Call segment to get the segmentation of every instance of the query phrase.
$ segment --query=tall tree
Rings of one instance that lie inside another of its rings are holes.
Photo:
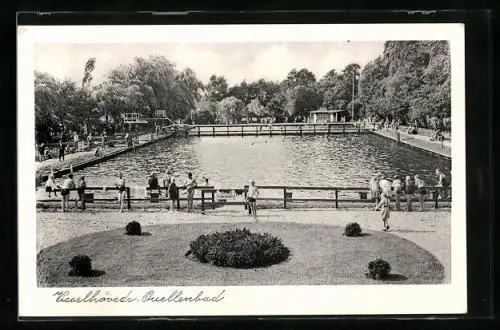
[[[226,80],[223,76],[212,75],[209,79],[209,81],[205,89],[207,93],[208,98],[212,101],[214,102],[218,102],[222,100],[227,96],[228,92],[228,84]]]

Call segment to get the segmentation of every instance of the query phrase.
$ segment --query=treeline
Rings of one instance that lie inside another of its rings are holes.
[[[357,99],[360,105],[360,115],[365,117],[374,116],[380,118],[399,119],[403,122],[417,121],[420,126],[429,127],[436,118],[443,119],[451,117],[451,72],[449,46],[448,41],[389,41],[384,44],[384,53],[363,67],[359,81],[359,95]]]
[[[346,110],[347,120],[353,112],[355,119],[368,116],[381,118],[398,119],[403,122],[418,120],[420,126],[428,126],[434,117],[442,118],[450,116],[450,60],[448,43],[443,41],[390,41],[385,43],[383,53],[364,67],[362,71],[358,64],[352,63],[339,72],[333,69],[319,79],[310,71],[305,68],[291,70],[282,81],[271,81],[263,79],[229,86],[226,79],[219,75],[212,75],[206,85],[202,84],[191,69],[178,70],[174,64],[161,56],[151,56],[147,59],[137,57],[131,64],[118,66],[110,71],[102,83],[91,87],[92,73],[96,64],[96,58],[89,59],[84,67],[81,83],[68,80],[60,81],[46,73],[36,72],[35,81],[36,141],[47,141],[73,131],[81,133],[88,131],[101,132],[105,130],[110,132],[127,129],[120,115],[131,112],[140,113],[146,117],[154,117],[155,110],[165,110],[169,119],[198,124],[222,123],[236,123],[262,117],[271,117],[277,122],[301,121],[306,119],[310,111],[322,108],[330,110]]]

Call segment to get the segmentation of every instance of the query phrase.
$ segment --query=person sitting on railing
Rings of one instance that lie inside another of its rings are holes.
[[[375,206],[379,205],[378,204],[379,199],[380,195],[379,186],[378,179],[379,181],[379,175],[375,175],[370,181],[369,184],[370,194],[370,198],[375,201]]]
[[[150,192],[151,194],[153,190],[157,190],[160,197],[161,195],[161,190],[158,181],[158,179],[153,171],[151,174],[149,178],[148,179],[148,184]]]
[[[438,169],[437,168],[435,173],[438,177],[438,182],[436,186],[438,190],[439,196],[439,198],[445,199],[448,195],[449,182],[445,174],[443,173]]]
[[[171,181],[172,175],[172,171],[171,169],[167,169],[165,172],[164,177],[163,175],[162,181],[163,187],[168,188],[169,185]]]

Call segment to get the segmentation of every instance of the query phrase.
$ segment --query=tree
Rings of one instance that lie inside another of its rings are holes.
[[[288,74],[286,78],[283,82],[283,85],[286,90],[296,88],[294,87],[300,86],[311,87],[316,81],[315,75],[310,71],[304,68],[298,71],[296,69],[292,69]]]
[[[287,92],[287,97],[286,108],[289,115],[297,117],[304,117],[308,116],[309,112],[317,109],[321,106],[322,102],[321,94],[313,88],[300,85]]]
[[[239,123],[244,115],[245,106],[242,101],[238,99],[233,96],[231,96],[221,100],[218,104],[218,116],[223,122],[228,123]]]
[[[227,96],[228,92],[228,85],[226,79],[222,76],[220,76],[212,75],[209,80],[209,83],[207,84],[205,89],[207,93],[209,100],[214,102],[218,102],[222,100]]]
[[[95,68],[95,66],[96,58],[90,58],[86,63],[84,69],[84,74],[82,80],[82,88],[86,85],[88,86],[92,80],[93,79],[92,74],[92,73]]]
[[[260,117],[265,115],[266,113],[265,108],[260,102],[258,98],[254,98],[247,106],[247,112],[249,117]]]
[[[267,104],[266,107],[266,111],[270,116],[275,118],[278,122],[282,122],[286,121],[287,116],[286,105],[287,100],[284,94],[280,92],[278,92],[273,96]]]

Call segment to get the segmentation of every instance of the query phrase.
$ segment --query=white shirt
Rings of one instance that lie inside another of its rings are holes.
[[[62,189],[67,189],[74,188],[75,186],[74,180],[70,178],[68,178],[64,180],[62,187]]]
[[[383,180],[380,180],[379,185],[380,189],[384,192],[389,192],[391,189],[391,182],[385,179],[381,179]]]
[[[55,187],[56,189],[56,185],[53,179],[50,178],[46,181],[45,186],[46,187],[50,187],[54,189]]]
[[[250,198],[256,198],[259,194],[259,192],[257,186],[250,185],[248,189],[248,194],[246,195]]]

